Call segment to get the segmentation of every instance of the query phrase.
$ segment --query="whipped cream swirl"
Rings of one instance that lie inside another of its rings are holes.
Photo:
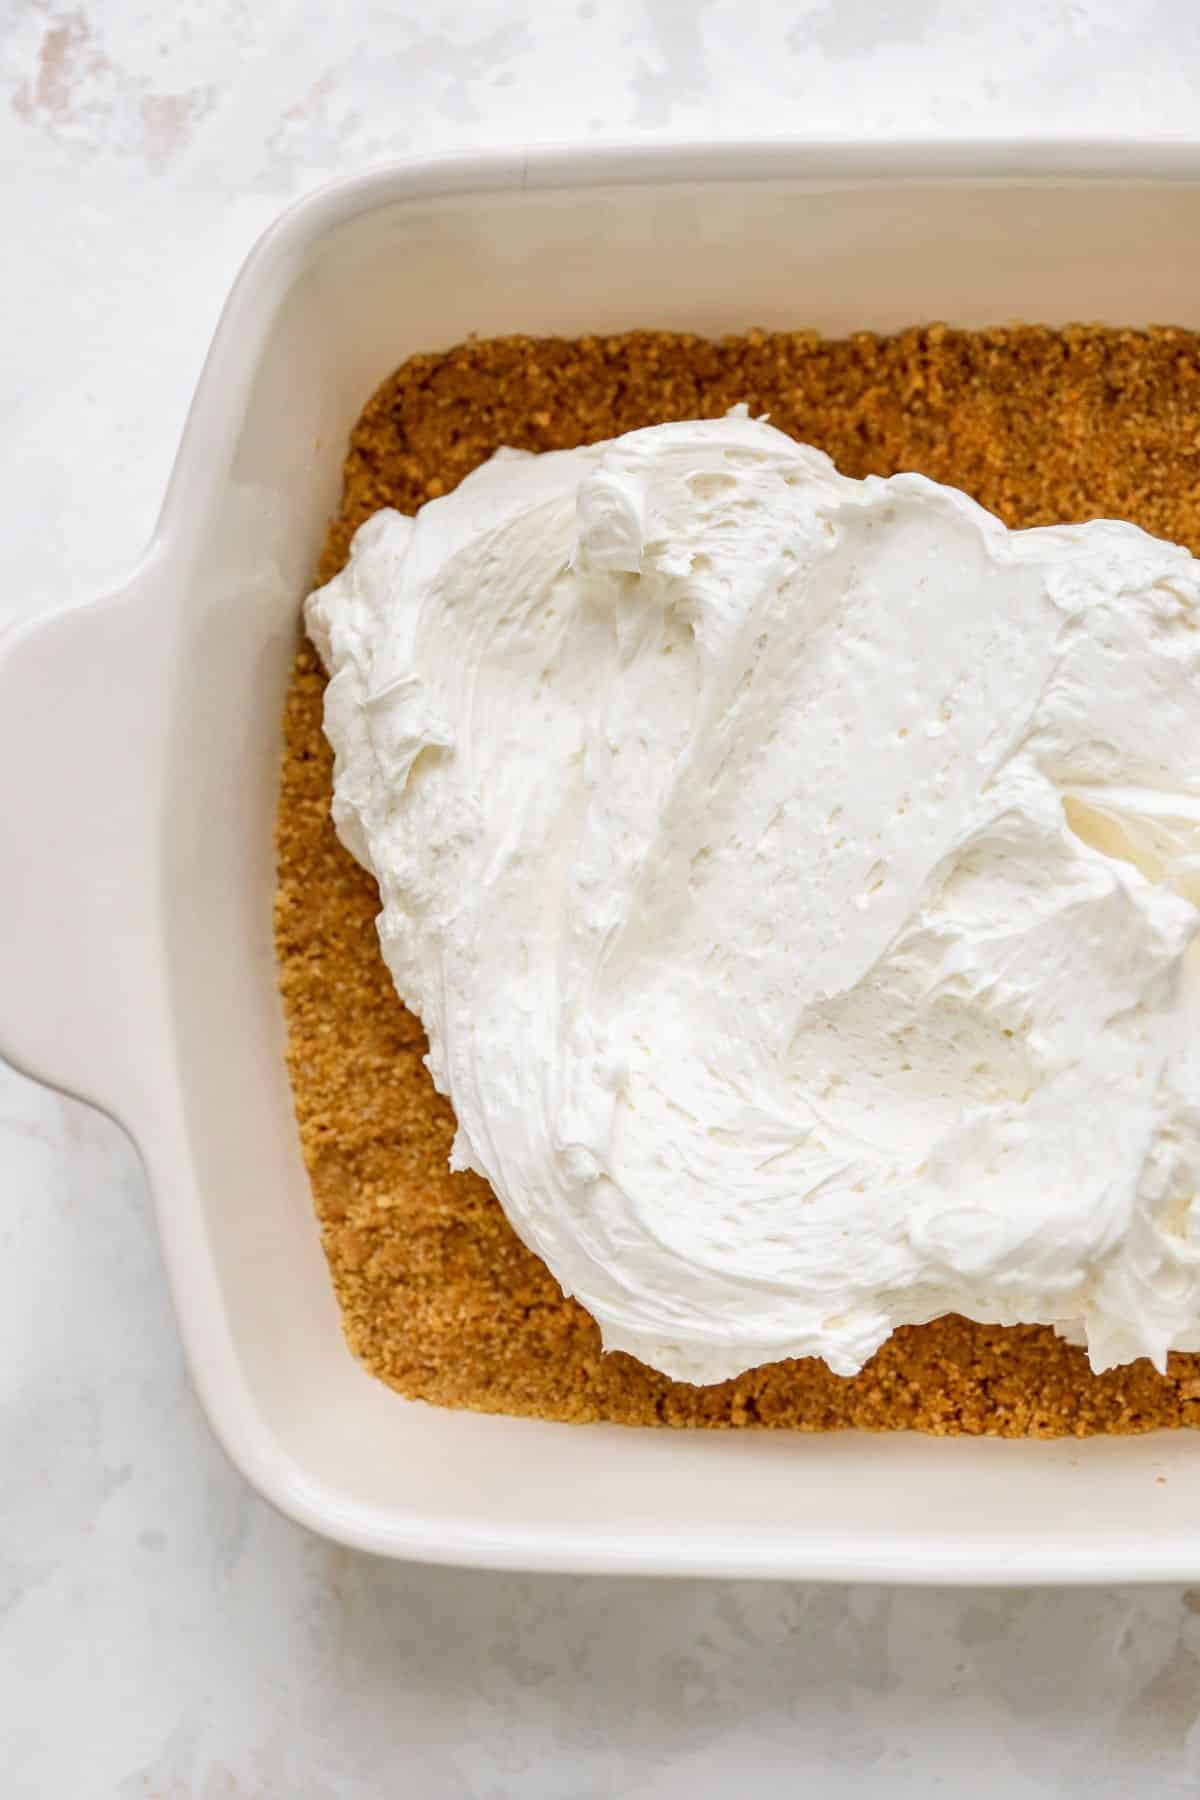
[[[853,1374],[896,1327],[955,1310],[981,1321],[1051,1323],[1086,1344],[1096,1369],[1200,1341],[1200,564],[1130,525],[1110,522],[1012,532],[962,494],[915,475],[849,480],[822,455],[738,410],[722,420],[664,425],[585,449],[536,456],[504,451],[413,519],[385,510],[360,528],[347,569],[308,600],[307,625],[329,672],[325,726],[336,753],[334,816],[344,843],[379,881],[381,946],[399,992],[426,1025],[431,1073],[459,1121],[452,1162],[486,1176],[519,1234],[600,1323],[604,1343],[689,1382],[712,1382],[782,1356],[816,1355]]]

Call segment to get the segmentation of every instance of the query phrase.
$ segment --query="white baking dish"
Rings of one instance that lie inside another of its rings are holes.
[[[0,887],[0,1048],[23,1069],[101,1106],[126,1125],[143,1152],[191,1371],[216,1433],[249,1481],[285,1511],[331,1537],[384,1554],[500,1567],[971,1582],[1200,1579],[1200,1434],[1048,1444],[890,1437],[585,1429],[440,1411],[405,1402],[366,1376],[343,1347],[293,1128],[271,940],[272,843],[281,705],[302,597],[336,492],[347,429],[375,383],[408,354],[478,334],[681,326],[707,333],[756,325],[889,328],[936,316],[969,326],[1011,318],[1200,324],[1200,155],[1184,147],[1021,146],[661,148],[483,159],[388,170],[326,190],[288,213],[255,249],[231,296],[199,386],[157,534],[143,561],[119,592],[10,636],[0,647],[0,765],[9,874]]]

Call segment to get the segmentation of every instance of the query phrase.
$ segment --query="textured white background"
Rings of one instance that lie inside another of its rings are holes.
[[[185,1379],[135,1156],[114,1127],[0,1069],[0,1790],[5,1800],[410,1797],[414,1800],[701,1800],[720,1795],[1108,1797],[1200,1793],[1200,1595],[1173,1590],[986,1594],[491,1576],[385,1565],[326,1546],[270,1513],[250,1495],[209,1439]],[[282,206],[318,181],[392,157],[491,143],[646,134],[1200,134],[1200,9],[1194,0],[578,0],[411,0],[173,0],[0,0],[1,623],[90,593],[131,563],[150,530],[193,383],[222,299],[251,242]]]

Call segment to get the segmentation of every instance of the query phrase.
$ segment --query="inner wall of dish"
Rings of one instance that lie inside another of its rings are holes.
[[[370,1382],[342,1346],[292,1124],[270,926],[280,711],[300,605],[337,491],[346,434],[372,387],[407,356],[479,335],[516,331],[569,334],[647,325],[716,333],[756,326],[888,330],[935,317],[968,327],[1014,319],[1196,324],[1200,261],[1196,190],[1182,183],[922,183],[653,185],[396,202],[344,222],[315,242],[254,321],[262,337],[242,391],[229,397],[240,421],[235,450],[207,496],[182,600],[172,790],[182,798],[165,827],[173,1002],[196,1189],[205,1212],[237,1346],[263,1415],[299,1462],[384,1503],[394,1476],[385,1445],[416,1455],[423,1440],[467,1456],[483,1422],[460,1414],[436,1420]],[[983,1495],[993,1465],[965,1457],[956,1467]],[[682,1465],[649,1450],[659,1484],[686,1479]],[[1143,1453],[1146,1469],[1188,1457],[1183,1443]],[[725,1459],[763,1455],[749,1444],[705,1452]],[[507,1420],[488,1428],[528,1434],[538,1428]],[[796,1498],[779,1486],[780,1526]]]

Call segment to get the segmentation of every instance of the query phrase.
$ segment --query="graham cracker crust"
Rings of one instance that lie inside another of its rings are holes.
[[[277,839],[276,941],[296,1117],[348,1345],[369,1370],[406,1396],[447,1406],[560,1420],[717,1427],[920,1429],[931,1433],[1050,1437],[1200,1425],[1200,1355],[1173,1355],[1165,1378],[1144,1361],[1099,1376],[1049,1329],[983,1327],[954,1316],[897,1332],[857,1378],[838,1379],[819,1360],[785,1360],[707,1389],[671,1381],[623,1354],[601,1355],[597,1327],[515,1236],[485,1181],[447,1169],[454,1118],[423,1066],[423,1029],[396,997],[377,945],[375,885],[338,845],[329,818],[332,758],[320,729],[324,677],[308,644],[298,651],[287,701]],[[865,334],[830,342],[809,331],[707,340],[684,334],[635,332],[609,338],[480,340],[404,363],[370,400],[352,434],[340,509],[329,528],[318,577],[326,581],[344,564],[354,529],[382,505],[412,513],[505,444],[536,450],[570,447],[666,420],[719,415],[740,400],[797,438],[825,449],[849,476],[914,470],[964,489],[1012,527],[1116,516],[1200,552],[1200,336],[1183,330],[1015,327],[967,333],[935,324],[886,338]]]

